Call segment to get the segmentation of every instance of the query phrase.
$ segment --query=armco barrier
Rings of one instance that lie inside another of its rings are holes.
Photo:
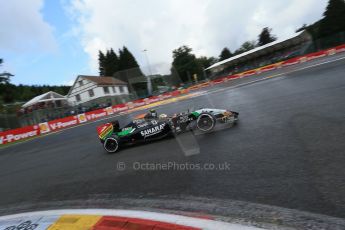
[[[0,145],[11,143],[43,134],[74,126],[75,125],[98,119],[134,108],[153,103],[158,101],[188,93],[190,91],[226,82],[226,81],[249,76],[256,74],[273,70],[279,68],[309,61],[322,57],[337,54],[335,53],[345,52],[345,44],[336,47],[294,58],[281,62],[269,65],[237,74],[228,76],[208,82],[195,85],[183,90],[178,90],[147,98],[135,100],[130,102],[92,111],[47,122],[40,123],[36,125],[0,132]]]

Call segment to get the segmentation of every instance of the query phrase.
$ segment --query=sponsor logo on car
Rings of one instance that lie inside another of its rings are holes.
[[[146,122],[142,123],[138,123],[137,125],[137,128],[142,128],[148,126],[148,123]]]
[[[166,124],[164,123],[159,125],[158,125],[148,129],[144,130],[140,132],[143,137],[147,137],[153,135],[154,135],[161,132],[164,128]]]

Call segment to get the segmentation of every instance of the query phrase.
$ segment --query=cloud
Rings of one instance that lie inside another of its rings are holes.
[[[10,1],[2,1],[0,9],[1,20],[0,21],[0,28],[1,32],[0,41],[0,50],[20,53],[25,52],[54,52],[57,48],[57,44],[53,35],[53,29],[49,24],[45,22],[40,11],[43,6],[43,0],[34,0],[28,1],[12,0]]]
[[[312,23],[320,19],[328,0],[319,1],[316,5],[314,0],[282,0],[278,1],[258,0],[243,0],[239,1],[233,0],[167,0],[163,1],[157,0],[133,0],[129,1],[121,0],[73,0],[68,7],[70,13],[73,17],[76,29],[84,50],[90,57],[90,67],[96,73],[98,50],[103,50],[110,47],[117,49],[125,45],[132,51],[141,65],[146,65],[145,57],[142,50],[147,49],[149,58],[151,63],[172,62],[172,50],[184,44],[192,47],[196,55],[218,56],[222,48],[226,46],[233,50],[237,49],[244,41],[256,39],[262,28],[267,26],[273,28],[273,33],[280,38],[285,38],[292,35],[296,29],[305,23]]]
[[[61,85],[70,86],[72,86],[74,84],[75,80],[75,78],[71,79],[62,81]]]

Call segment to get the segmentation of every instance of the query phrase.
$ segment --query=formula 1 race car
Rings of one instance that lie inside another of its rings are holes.
[[[217,123],[230,124],[236,124],[239,113],[232,111],[220,109],[214,109],[204,108],[195,111],[175,114],[171,116],[164,114],[158,115],[155,110],[150,110],[150,112],[141,116],[137,116],[135,119],[125,126],[121,128],[117,120],[97,127],[97,132],[104,149],[109,153],[113,153],[119,150],[120,147],[126,145],[131,145],[137,143],[147,142],[164,138],[168,136],[174,136],[184,132],[196,130],[204,133],[212,131]]]

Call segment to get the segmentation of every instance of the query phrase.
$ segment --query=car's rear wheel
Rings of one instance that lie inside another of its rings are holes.
[[[117,138],[115,137],[109,137],[107,138],[106,138],[103,144],[105,150],[109,153],[114,153],[118,150],[119,146],[119,143]]]
[[[212,114],[208,113],[203,113],[198,116],[196,124],[198,129],[201,131],[206,132],[210,131],[215,127],[216,121],[215,117]]]

